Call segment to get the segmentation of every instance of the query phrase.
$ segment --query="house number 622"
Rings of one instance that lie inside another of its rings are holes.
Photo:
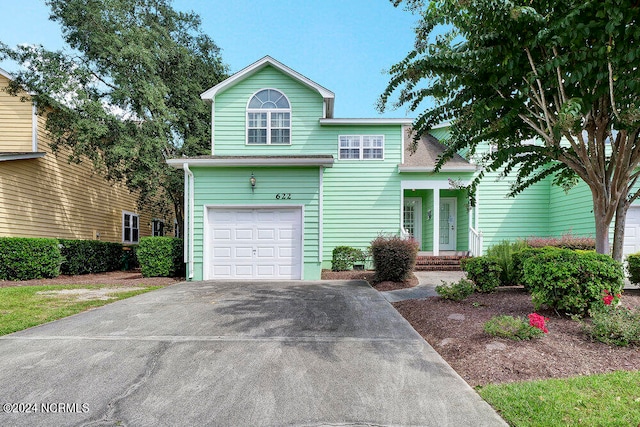
[[[290,200],[291,198],[291,193],[277,193],[275,197],[278,200]]]

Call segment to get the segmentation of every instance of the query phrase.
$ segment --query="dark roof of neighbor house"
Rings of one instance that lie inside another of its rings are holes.
[[[413,141],[413,133],[410,129],[405,136],[405,144],[404,163],[400,164],[400,168],[434,168],[439,158],[445,151],[448,148],[436,138],[430,134],[426,134],[421,137],[417,144],[416,150],[412,152],[411,145]],[[456,154],[442,167],[449,168],[472,170],[476,167],[458,154]]]

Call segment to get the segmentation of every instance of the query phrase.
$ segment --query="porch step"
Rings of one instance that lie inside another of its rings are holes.
[[[460,271],[460,260],[469,256],[467,255],[446,255],[444,256],[418,256],[416,262],[415,271]]]

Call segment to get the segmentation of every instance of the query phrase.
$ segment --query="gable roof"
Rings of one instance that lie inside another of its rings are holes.
[[[267,55],[256,62],[248,66],[216,85],[201,94],[201,98],[205,100],[213,100],[217,94],[225,90],[229,87],[239,82],[252,75],[258,71],[269,65],[277,69],[287,75],[319,93],[324,99],[326,106],[326,117],[329,118],[333,117],[334,93],[271,57]]]
[[[447,147],[438,141],[439,140],[430,134],[423,135],[418,142],[415,152],[411,152],[411,144],[413,141],[413,131],[408,128],[405,138],[405,145],[404,150],[403,163],[399,165],[399,172],[432,172],[439,158],[445,151]],[[476,170],[476,165],[470,163],[457,153],[444,164],[440,171],[445,172],[472,172]]]

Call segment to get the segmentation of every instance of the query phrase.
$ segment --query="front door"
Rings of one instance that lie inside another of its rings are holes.
[[[403,223],[404,231],[416,240],[419,244],[421,249],[422,223],[422,199],[418,197],[406,197],[404,200]]]
[[[456,221],[456,198],[441,198],[440,203],[440,217],[439,221],[440,237],[440,242],[439,249],[443,250],[456,251],[456,230],[457,226]]]

